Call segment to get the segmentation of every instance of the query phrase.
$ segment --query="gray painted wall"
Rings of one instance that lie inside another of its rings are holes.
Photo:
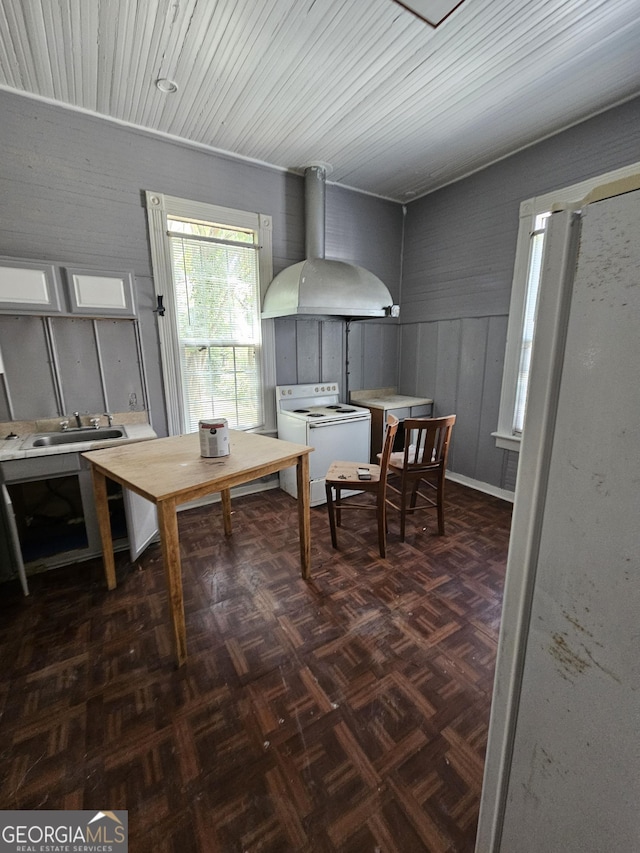
[[[412,203],[407,210],[404,240],[399,381],[401,390],[434,396],[437,414],[457,413],[450,466],[457,473],[505,489],[514,490],[518,454],[497,450],[490,434],[497,426],[507,321],[521,201],[640,160],[640,99],[633,100],[512,156],[468,178]]]
[[[496,426],[519,208],[522,199],[640,160],[640,102],[639,98],[543,142],[408,206],[405,217],[400,205],[327,184],[326,257],[358,262],[380,276],[401,306],[401,321],[351,322],[347,348],[344,322],[280,319],[276,321],[277,382],[281,384],[338,379],[351,390],[397,385],[402,392],[433,396],[438,414],[458,413],[451,456],[452,471],[507,490],[514,487],[518,455],[496,450],[490,434]],[[303,177],[220,155],[9,93],[0,91],[0,255],[64,262],[102,269],[134,269],[153,424],[160,435],[166,432],[157,331],[143,190],[149,190],[272,215],[274,272],[304,258]]]
[[[66,416],[75,411],[99,416],[106,412],[119,413],[145,410],[144,376],[140,362],[134,319],[90,319],[82,317],[52,317],[0,315],[0,334],[5,372],[0,385],[0,421],[26,421]],[[10,394],[11,410],[8,404],[7,390]]]
[[[0,90],[0,255],[67,263],[100,269],[134,269],[153,428],[160,434],[167,434],[146,217],[142,194],[148,189],[186,198],[272,215],[274,273],[304,258],[304,178],[264,166],[227,157]],[[326,257],[352,260],[369,269],[383,279],[396,299],[400,290],[402,211],[399,205],[328,185]],[[277,358],[279,383],[340,378],[344,385],[344,324],[278,321]],[[390,341],[391,357],[384,374],[396,374],[398,323],[384,320],[350,336],[354,348],[371,346],[371,351],[353,353],[360,388],[379,383],[380,340]]]

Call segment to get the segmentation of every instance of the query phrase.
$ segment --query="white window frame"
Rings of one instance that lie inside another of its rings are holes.
[[[169,435],[178,435],[183,433],[183,405],[178,332],[175,314],[172,307],[175,303],[169,239],[167,235],[167,216],[172,216],[216,222],[257,231],[259,244],[258,263],[261,302],[273,276],[272,257],[272,218],[267,215],[227,208],[167,195],[158,192],[146,191],[146,199],[155,294],[163,297],[163,304],[166,310],[164,316],[158,318],[158,324],[168,429]],[[276,433],[275,393],[276,377],[275,342],[275,321],[262,319],[262,354],[261,361],[264,425],[251,431],[272,434]]]
[[[640,168],[640,163],[636,162],[623,168],[599,175],[576,184],[525,200],[520,205],[519,222],[509,314],[499,414],[497,430],[492,434],[498,448],[519,452],[522,436],[513,432],[513,425],[522,346],[523,329],[529,271],[531,236],[534,229],[536,217],[551,210],[578,204],[588,193],[601,184],[627,177],[637,173]]]

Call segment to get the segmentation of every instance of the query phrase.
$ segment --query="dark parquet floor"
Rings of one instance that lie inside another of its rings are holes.
[[[153,545],[134,567],[122,553],[117,556],[118,589],[107,593],[99,560],[62,568],[31,578],[32,595],[25,600],[14,582],[0,587],[0,809],[129,809],[130,851],[202,851],[216,853],[308,851],[355,853],[472,853],[476,829],[512,506],[451,482],[447,492],[447,537],[436,536],[434,515],[409,524],[406,543],[399,542],[397,519],[391,517],[387,560],[378,556],[374,513],[349,514],[339,534],[340,551],[331,549],[325,506],[312,509],[312,580],[306,584],[299,575],[296,501],[278,490],[233,500],[233,537],[224,539],[219,505],[185,511],[179,514],[189,660],[181,669],[174,666],[159,545]]]

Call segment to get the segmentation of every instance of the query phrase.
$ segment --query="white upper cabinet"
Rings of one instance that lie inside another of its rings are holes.
[[[77,314],[99,316],[121,316],[136,317],[133,281],[133,274],[128,271],[101,271],[69,267],[65,267],[65,275],[70,313]]]
[[[60,289],[60,283],[56,266],[52,264],[5,258],[0,260],[0,311],[35,314],[52,313],[59,313],[63,310]]]
[[[0,258],[0,314],[77,315],[92,317],[137,318],[133,271],[128,270],[98,270],[8,257]]]

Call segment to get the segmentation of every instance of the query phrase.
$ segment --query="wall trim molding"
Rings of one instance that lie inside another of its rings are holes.
[[[453,481],[484,493],[513,503],[514,502],[515,492],[508,490],[480,481],[474,479],[458,473],[446,471],[446,479]]]
[[[46,105],[82,115],[99,121],[103,121],[147,137],[160,139],[169,143],[197,150],[231,161],[242,162],[274,171],[304,178],[304,167],[281,166],[259,159],[237,153],[166,132],[136,124],[130,121],[107,115],[88,108],[62,102],[50,97],[14,88],[0,83],[0,92],[42,103]],[[394,203],[401,206],[402,202],[398,199],[348,185],[327,180],[327,185],[335,186],[348,191]]]

